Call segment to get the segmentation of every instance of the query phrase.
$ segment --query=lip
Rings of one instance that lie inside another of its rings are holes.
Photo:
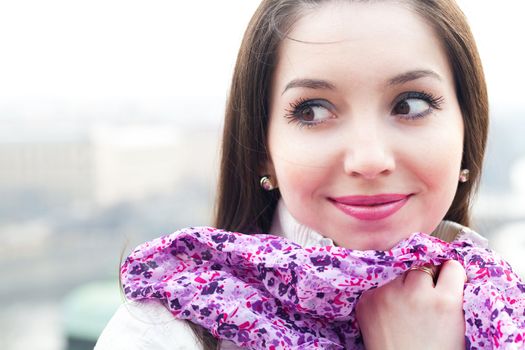
[[[411,196],[411,194],[377,194],[379,195],[365,196],[361,195],[357,196],[349,196],[330,198],[329,199],[331,203],[345,214],[361,220],[370,221],[384,219],[394,214],[403,207]]]

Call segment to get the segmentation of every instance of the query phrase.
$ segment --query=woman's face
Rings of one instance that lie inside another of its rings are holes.
[[[270,121],[268,138],[270,158],[266,170],[276,177],[283,200],[293,217],[301,223],[332,239],[338,245],[354,249],[388,249],[415,231],[430,233],[443,218],[451,204],[457,188],[463,146],[463,124],[450,66],[439,38],[423,19],[402,5],[387,2],[371,3],[353,3],[333,2],[307,12],[296,24],[288,38],[282,42],[271,88]]]

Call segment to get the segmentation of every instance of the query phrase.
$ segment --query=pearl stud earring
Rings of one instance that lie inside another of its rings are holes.
[[[270,175],[265,175],[260,178],[260,186],[266,191],[271,191],[275,189],[276,187],[274,183],[273,184],[272,179]]]
[[[469,169],[462,169],[459,176],[459,182],[464,183],[468,181],[469,179],[470,172]]]

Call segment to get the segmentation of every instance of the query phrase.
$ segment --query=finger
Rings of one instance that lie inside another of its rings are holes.
[[[442,264],[436,284],[436,288],[444,292],[451,293],[456,296],[463,295],[463,291],[464,285],[467,279],[465,271],[463,267],[458,261],[452,260],[448,260]]]
[[[431,273],[423,270],[415,269],[409,269],[405,274],[404,285],[409,288],[417,288],[423,286],[434,286],[434,279]],[[431,269],[434,276],[436,275],[437,267],[432,265],[423,265],[426,267]]]

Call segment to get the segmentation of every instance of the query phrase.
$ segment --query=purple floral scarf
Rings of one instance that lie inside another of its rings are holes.
[[[357,251],[339,247],[320,247],[304,248],[282,237],[262,234],[248,235],[204,227],[185,229],[143,244],[128,257],[121,269],[123,287],[127,298],[131,300],[157,299],[162,301],[176,318],[189,320],[204,327],[219,339],[230,340],[239,346],[254,349],[363,349],[363,344],[353,310],[359,297],[365,291],[385,284],[402,274],[414,263],[428,263],[438,265],[449,259],[457,260],[465,267],[468,278],[464,291],[464,305],[467,349],[525,349],[525,285],[507,263],[490,250],[477,246],[469,239],[461,236],[454,242],[448,243],[422,233],[415,233],[388,251]]]

